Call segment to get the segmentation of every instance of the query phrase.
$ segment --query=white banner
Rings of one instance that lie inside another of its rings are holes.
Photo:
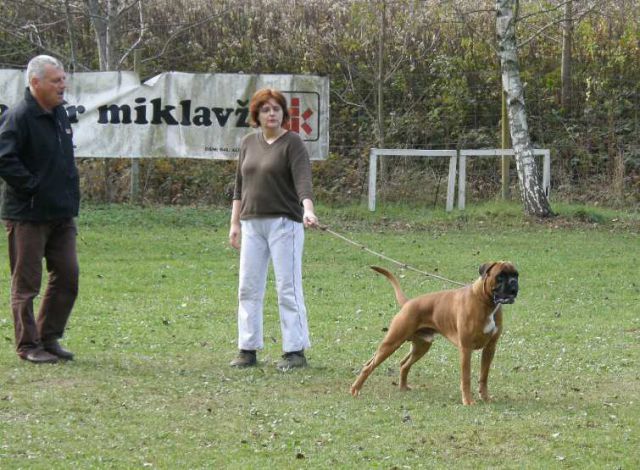
[[[317,160],[327,158],[329,146],[329,79],[325,77],[298,75],[192,74],[173,72],[163,73],[142,83],[134,72],[96,72],[68,74],[65,108],[73,125],[76,157],[112,157],[135,158],[161,157],[216,159],[236,159],[242,137],[255,130],[249,126],[249,100],[256,90],[265,87],[277,88],[287,97],[291,118],[290,129],[298,133],[306,145],[312,159]],[[23,97],[26,84],[25,72],[13,70],[0,70],[0,114]]]

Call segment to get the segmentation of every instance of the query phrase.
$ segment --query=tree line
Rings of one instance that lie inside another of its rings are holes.
[[[328,201],[346,201],[361,197],[366,190],[367,154],[371,147],[402,148],[497,148],[501,146],[502,87],[495,26],[496,2],[488,0],[212,0],[4,0],[0,6],[0,68],[24,67],[31,56],[45,52],[61,59],[68,70],[138,70],[142,79],[170,70],[198,73],[285,73],[327,75],[331,81],[331,154],[327,161],[315,165],[315,183],[320,197]],[[601,199],[604,204],[627,205],[640,203],[640,0],[523,0],[517,3],[518,56],[533,146],[552,149],[554,195],[569,200]],[[146,199],[163,202],[223,202],[228,195],[233,163],[169,161],[142,161],[143,188]],[[128,196],[128,161],[81,162],[87,198],[120,201]],[[423,163],[390,165],[386,176],[399,185],[411,183],[415,171],[429,177]],[[469,178],[492,179],[498,170],[493,162],[485,162]]]

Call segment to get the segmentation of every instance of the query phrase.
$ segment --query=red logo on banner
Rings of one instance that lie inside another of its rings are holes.
[[[305,132],[305,134],[309,135],[313,132],[313,128],[309,125],[309,120],[314,113],[309,107],[301,114],[300,103],[300,98],[294,97],[291,100],[289,111],[290,116],[290,120],[288,125],[288,129],[299,134],[301,130]]]

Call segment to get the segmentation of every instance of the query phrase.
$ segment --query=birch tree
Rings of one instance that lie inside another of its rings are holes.
[[[499,47],[498,52],[500,58],[503,88],[507,96],[507,106],[511,139],[515,155],[516,164],[519,180],[519,187],[526,214],[539,217],[548,217],[553,214],[547,197],[542,186],[531,143],[528,127],[523,85],[521,80],[518,59],[515,27],[517,19],[518,0],[496,0],[497,19],[496,26]]]

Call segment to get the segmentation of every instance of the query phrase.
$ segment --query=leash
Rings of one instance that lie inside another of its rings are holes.
[[[455,285],[464,286],[466,284],[446,278],[442,276],[420,270],[410,265],[391,258],[383,254],[370,249],[369,248],[334,231],[325,225],[319,225],[318,228],[323,231],[333,236],[359,248],[362,250],[387,261],[395,264],[401,267],[401,268],[415,272],[425,276],[435,278]]]

